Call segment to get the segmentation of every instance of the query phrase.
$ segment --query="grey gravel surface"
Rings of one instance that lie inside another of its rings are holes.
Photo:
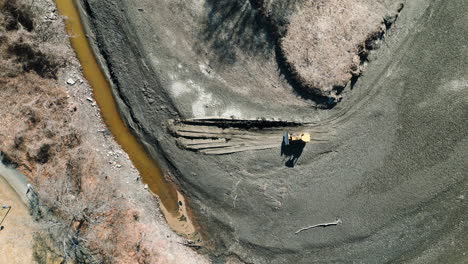
[[[264,31],[255,21],[255,14],[248,1],[190,1],[82,0],[82,5],[88,14],[87,22],[95,34],[94,40],[102,55],[102,61],[108,69],[123,114],[134,131],[164,168],[171,171],[187,197],[198,221],[207,236],[206,244],[215,262],[222,264],[226,256],[235,255],[249,263],[464,263],[468,260],[468,184],[467,171],[468,35],[468,3],[464,0],[408,0],[397,23],[378,50],[372,54],[365,73],[352,89],[346,88],[342,103],[330,110],[315,110],[309,102],[297,96],[278,71],[271,45]],[[168,118],[205,116],[232,116],[240,118],[266,117],[312,122],[336,132],[327,144],[307,144],[294,168],[285,166],[285,160],[280,155],[280,137],[277,149],[239,153],[222,156],[207,156],[179,149],[165,127]],[[295,234],[300,228],[334,221],[341,218],[341,224],[312,229]]]

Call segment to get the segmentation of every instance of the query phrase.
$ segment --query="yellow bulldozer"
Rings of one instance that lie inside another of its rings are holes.
[[[291,144],[300,143],[306,143],[310,142],[311,138],[309,133],[291,133],[285,132],[283,135],[283,142],[286,146]]]

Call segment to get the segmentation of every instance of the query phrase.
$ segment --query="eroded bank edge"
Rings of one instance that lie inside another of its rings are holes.
[[[154,161],[158,160],[157,166],[161,169],[164,178],[177,192],[177,201],[174,201],[179,205],[178,214],[171,211],[162,206],[160,208],[172,229],[177,233],[186,237],[199,237],[195,234],[186,232],[177,227],[180,218],[179,214],[183,214],[189,223],[193,225],[193,229],[198,230],[199,228],[193,220],[193,214],[190,209],[189,203],[182,194],[177,179],[172,175],[177,175],[178,171],[164,155],[164,153],[159,153],[148,148],[147,137],[140,137],[141,134],[146,135],[147,133],[140,133],[136,130],[142,127],[134,116],[129,106],[124,100],[120,94],[119,89],[116,83],[117,79],[112,73],[108,61],[101,52],[98,41],[92,27],[92,15],[91,10],[86,0],[72,0],[78,12],[81,25],[85,33],[88,44],[101,71],[111,89],[112,96],[120,116],[124,123],[129,129],[131,133],[146,152]],[[159,145],[159,142],[155,141]]]

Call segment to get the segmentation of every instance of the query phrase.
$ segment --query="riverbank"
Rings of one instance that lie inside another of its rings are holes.
[[[156,162],[147,154],[145,149],[131,132],[120,117],[121,112],[117,108],[114,98],[118,98],[107,81],[109,75],[105,68],[101,68],[96,61],[96,57],[102,59],[92,48],[88,41],[93,41],[92,32],[84,29],[78,9],[82,9],[81,5],[75,1],[60,1],[56,3],[59,11],[62,16],[66,17],[65,24],[68,35],[72,36],[70,39],[72,46],[82,67],[84,76],[93,89],[93,98],[95,99],[101,115],[107,127],[116,141],[121,147],[123,151],[127,154],[140,175],[144,184],[156,195],[161,202],[161,209],[167,221],[173,230],[184,236],[193,240],[197,240],[197,234],[194,226],[188,214],[188,210],[185,199],[180,192],[178,192],[175,185],[167,179]],[[181,218],[187,219],[184,221],[180,221]],[[107,73],[105,78],[104,72]]]
[[[206,259],[197,255],[191,248],[183,246],[188,242],[177,235],[169,228],[159,210],[159,202],[140,180],[140,176],[127,155],[115,141],[102,120],[91,89],[82,73],[82,69],[69,43],[62,19],[53,2],[42,0],[33,3],[18,1],[1,1],[0,34],[2,40],[0,44],[0,82],[3,88],[0,92],[0,99],[5,103],[0,106],[2,117],[0,132],[1,152],[5,154],[5,160],[26,176],[39,196],[41,206],[46,209],[36,218],[42,228],[33,239],[43,247],[37,248],[36,261],[63,261],[72,263],[76,261],[123,263],[151,262],[178,263],[182,262],[205,263]],[[21,20],[15,20],[15,14],[10,12],[21,12]],[[7,9],[5,5],[15,5]]]
[[[436,0],[408,1],[398,17],[398,21],[386,35],[381,48],[369,55],[365,74],[343,92],[343,101],[331,110],[324,111],[311,108],[311,103],[298,97],[278,72],[272,45],[261,26],[256,21],[257,14],[248,1],[147,1],[119,0],[111,4],[94,0],[84,0],[84,5],[101,54],[105,59],[121,110],[136,135],[150,150],[151,156],[162,161],[163,167],[171,169],[192,206],[197,222],[202,223],[210,253],[219,261],[237,257],[247,262],[258,263],[336,263],[346,259],[358,262],[390,262],[437,263],[449,257],[455,262],[463,262],[468,245],[466,239],[466,180],[463,169],[466,163],[462,158],[466,147],[465,97],[466,63],[464,41],[466,34],[464,11],[468,6],[461,0],[447,2]],[[293,168],[286,167],[280,150],[280,138],[277,148],[218,156],[203,155],[178,148],[174,137],[167,132],[168,119],[207,116],[249,119],[265,118],[315,123],[318,127],[336,130],[336,136],[325,143],[306,145]],[[294,234],[300,228],[333,221],[341,219],[341,224]],[[450,34],[448,27],[455,27],[460,34]]]

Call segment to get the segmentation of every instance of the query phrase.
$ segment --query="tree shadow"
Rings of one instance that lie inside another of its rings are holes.
[[[286,145],[284,141],[283,140],[281,147],[281,156],[284,156],[287,160],[285,163],[286,166],[291,168],[294,167],[297,162],[299,158],[302,154],[305,146],[305,142],[299,141],[301,142],[296,142]]]
[[[231,65],[237,61],[240,52],[250,56],[261,56],[265,57],[274,56],[280,73],[291,86],[298,96],[304,99],[313,101],[318,108],[331,109],[338,103],[332,98],[322,94],[321,90],[305,86],[299,77],[287,62],[286,56],[280,46],[281,37],[286,33],[288,15],[292,13],[299,0],[291,0],[287,1],[279,0],[269,1],[269,4],[263,0],[206,0],[205,7],[207,15],[203,22],[197,49],[200,54],[204,52],[217,62],[222,64]]]
[[[249,54],[255,55],[260,54],[270,54],[275,44],[270,38],[267,31],[264,26],[263,18],[258,10],[254,9],[249,0],[207,0],[205,4],[207,11],[207,15],[201,31],[201,42],[197,45],[209,47],[209,52],[213,52],[217,60],[223,63],[232,64],[236,62],[237,57],[236,50],[240,50]]]

